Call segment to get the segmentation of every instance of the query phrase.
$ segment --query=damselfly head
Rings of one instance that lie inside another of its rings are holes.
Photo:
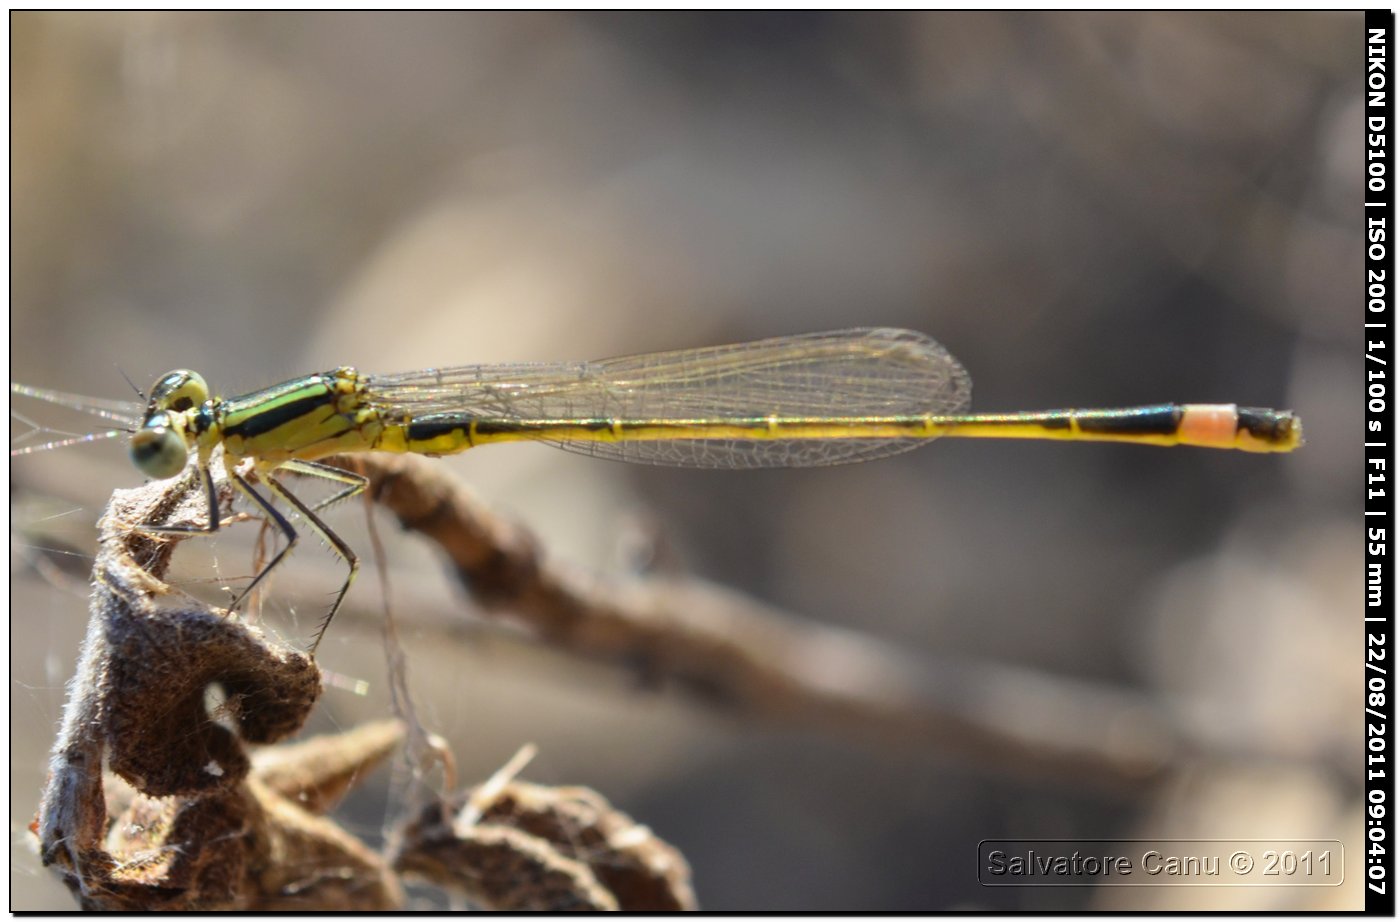
[[[178,369],[167,373],[158,379],[152,387],[147,410],[148,419],[157,412],[169,410],[180,412],[202,405],[209,399],[208,387],[203,377],[196,372],[185,369]]]
[[[177,369],[162,375],[152,386],[145,417],[140,428],[131,435],[130,454],[133,463],[143,474],[156,479],[165,479],[177,475],[184,469],[189,454],[188,411],[201,407],[209,400],[208,387],[203,377],[196,372],[185,369]]]
[[[183,418],[177,414],[160,411],[149,414],[141,429],[132,434],[130,445],[130,453],[133,464],[143,473],[155,479],[166,479],[177,475],[184,469],[188,456],[188,448],[184,433]]]

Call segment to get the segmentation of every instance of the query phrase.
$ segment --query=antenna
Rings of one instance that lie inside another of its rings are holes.
[[[118,372],[121,376],[137,395],[142,403],[146,403],[148,399],[138,386],[131,379],[119,365],[117,367]]]

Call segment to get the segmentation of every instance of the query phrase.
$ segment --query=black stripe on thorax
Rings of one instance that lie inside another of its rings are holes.
[[[316,392],[297,399],[278,401],[272,399],[267,407],[256,407],[256,401],[243,398],[226,405],[222,430],[224,435],[251,439],[265,434],[294,421],[322,407],[334,407],[337,397],[327,389],[316,388]],[[229,423],[228,418],[244,416],[241,421]]]

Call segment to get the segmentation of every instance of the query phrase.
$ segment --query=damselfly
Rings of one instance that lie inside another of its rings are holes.
[[[143,411],[15,384],[11,391],[81,409],[123,425],[119,429],[11,450],[13,455],[130,432],[132,462],[152,479],[174,478],[193,456],[209,505],[209,524],[202,528],[143,527],[146,531],[211,533],[219,529],[217,495],[210,465],[216,449],[222,448],[228,477],[284,534],[287,542],[231,604],[236,607],[289,554],[298,537],[290,521],[237,468],[246,460],[269,493],[290,507],[347,562],[349,573],[316,635],[317,644],[344,598],[359,568],[356,554],[316,513],[326,506],[364,491],[366,479],[318,460],[337,453],[381,451],[444,455],[495,442],[532,440],[599,457],[642,463],[704,468],[806,467],[869,460],[906,451],[937,437],[1025,438],[1209,447],[1284,453],[1301,445],[1301,424],[1292,412],[1211,404],[1166,404],[1120,409],[1079,409],[989,414],[969,414],[971,378],[947,350],[925,335],[899,329],[855,329],[589,362],[463,366],[372,376],[346,367],[290,380],[237,398],[212,396],[203,378],[191,370],[172,371],[155,382]],[[338,493],[314,506],[307,505],[273,476],[281,471],[322,478],[337,484]]]

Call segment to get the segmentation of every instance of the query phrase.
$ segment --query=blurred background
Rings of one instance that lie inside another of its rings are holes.
[[[623,466],[532,446],[498,446],[443,462],[489,504],[538,533],[551,558],[614,578],[646,566],[708,579],[805,618],[879,638],[931,663],[998,664],[1152,703],[1189,731],[1201,753],[1148,785],[1098,786],[946,751],[935,738],[890,747],[803,727],[744,721],[673,691],[642,689],[626,672],[538,648],[476,616],[426,543],[395,536],[387,556],[419,708],[430,727],[452,740],[465,779],[484,779],[526,741],[541,747],[528,780],[592,786],[687,855],[705,909],[1335,908],[1360,906],[1361,533],[1360,262],[1362,16],[1358,14],[362,14],[12,13],[11,381],[120,400],[172,367],[196,367],[225,395],[343,364],[384,372],[472,362],[579,359],[863,325],[903,326],[933,334],[969,367],[981,411],[1188,401],[1291,407],[1306,421],[1307,446],[1290,457],[1111,445],[955,441],[866,466],[801,471],[703,472]],[[111,490],[140,482],[116,440],[12,461],[11,909],[71,909],[72,899],[35,856],[28,832],[86,617],[81,555],[68,582],[35,571],[33,549],[62,545],[90,555],[95,522]],[[1277,837],[1342,838],[1351,850],[1346,885],[1335,889],[984,889],[973,874],[977,842],[989,838]],[[372,564],[320,651],[322,667],[370,687],[366,696],[332,686],[312,731],[347,727],[388,713]],[[373,840],[399,807],[384,769],[341,812],[346,826]],[[335,587],[335,561],[307,541],[266,600],[306,579]],[[246,535],[213,542],[223,575],[246,569]],[[98,428],[33,403],[13,409],[54,428]],[[331,520],[365,555],[363,512],[349,507]]]

